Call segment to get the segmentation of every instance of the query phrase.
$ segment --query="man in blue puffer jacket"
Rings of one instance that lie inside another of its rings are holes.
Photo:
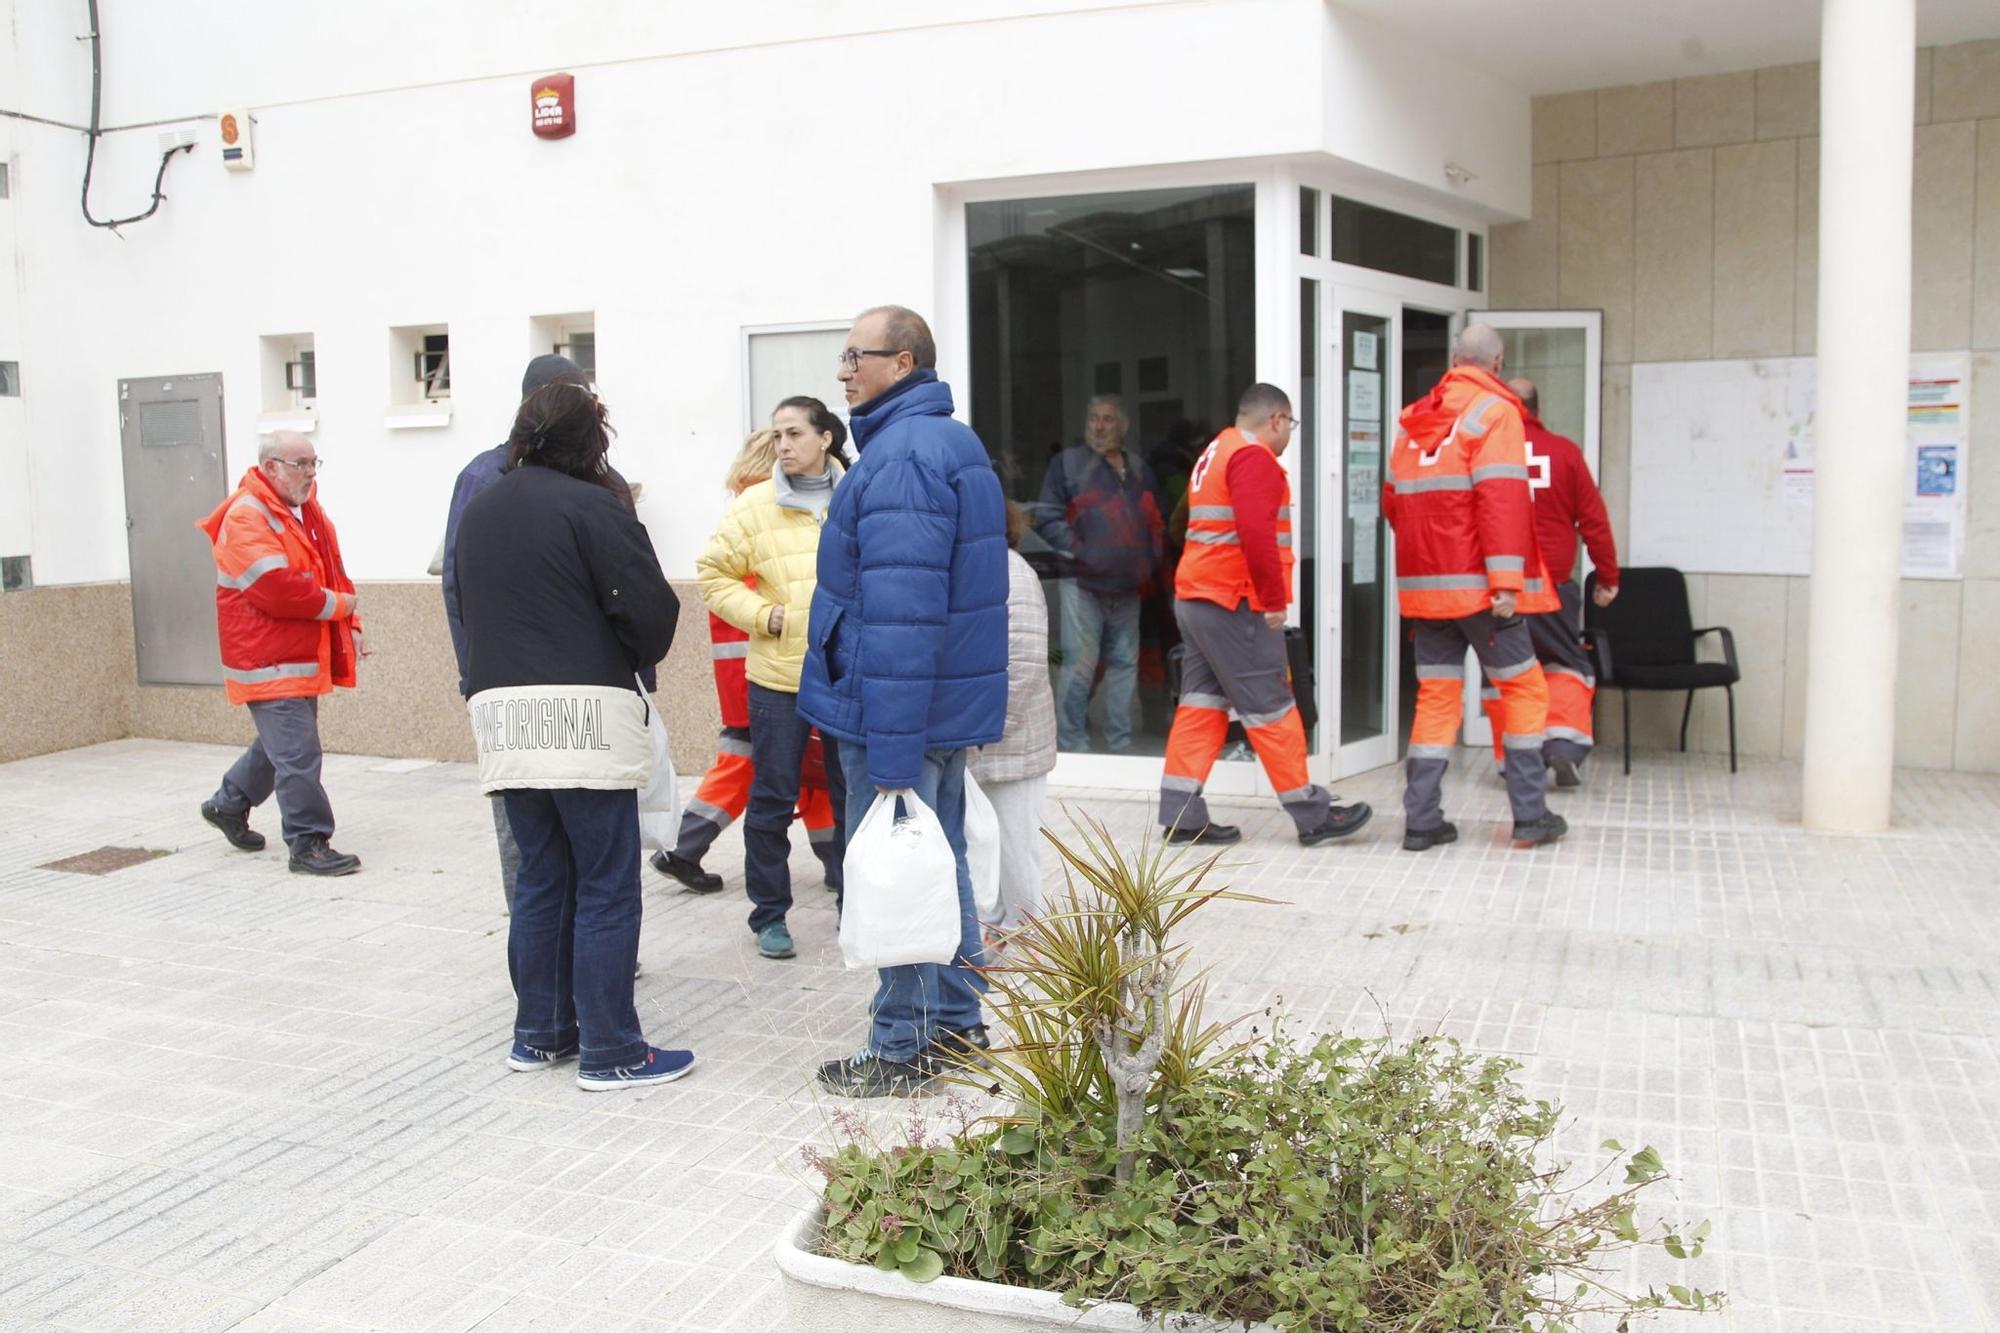
[[[1007,568],[1003,493],[984,447],[970,428],[952,419],[953,396],[935,374],[935,344],[925,320],[906,308],[885,305],[861,314],[839,359],[859,459],[835,494],[825,519],[798,710],[827,737],[836,739],[847,792],[846,828],[857,827],[878,792],[911,789],[937,813],[955,855],[961,928],[960,953],[952,963],[883,968],[872,1006],[871,1040],[858,1053],[822,1066],[819,1080],[835,1093],[859,1097],[908,1094],[922,1089],[936,1063],[988,1045],[980,1007],[980,935],[965,858],[964,793],[966,750],[1001,738],[1007,699]]]

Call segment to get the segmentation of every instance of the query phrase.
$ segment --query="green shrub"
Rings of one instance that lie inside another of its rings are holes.
[[[924,1137],[887,1149],[859,1130],[833,1155],[810,1155],[826,1180],[825,1251],[847,1260],[901,1271],[920,1282],[944,1273],[1061,1291],[1070,1301],[1129,1300],[1144,1310],[1348,1333],[1460,1329],[1566,1329],[1584,1315],[1716,1306],[1718,1296],[1682,1286],[1629,1297],[1604,1284],[1605,1264],[1636,1244],[1661,1244],[1678,1258],[1698,1255],[1707,1226],[1641,1237],[1633,1198],[1665,1173],[1650,1149],[1630,1155],[1625,1183],[1583,1206],[1542,1161],[1560,1112],[1519,1092],[1510,1061],[1473,1057],[1448,1038],[1427,1038],[1397,1049],[1384,1042],[1324,1037],[1307,1046],[1274,1035],[1185,1090],[1142,1132],[1132,1179],[1117,1179],[1118,1143],[1100,1122],[968,1123],[935,1144]]]
[[[1192,867],[1150,843],[1127,857],[1100,824],[1086,823],[1074,849],[1051,837],[1066,862],[1066,889],[1010,941],[988,997],[1013,1039],[973,1081],[1012,1100],[1016,1115],[985,1119],[955,1094],[946,1104],[953,1123],[937,1140],[918,1114],[900,1144],[882,1144],[855,1115],[834,1113],[842,1141],[831,1155],[808,1148],[807,1161],[825,1177],[824,1252],[926,1281],[945,1274],[1058,1290],[1074,1303],[1125,1299],[1147,1312],[1267,1323],[1297,1333],[1489,1329],[1566,1330],[1586,1316],[1716,1307],[1719,1295],[1680,1285],[1628,1296],[1605,1283],[1607,1268],[1635,1246],[1658,1245],[1678,1259],[1698,1255],[1708,1226],[1641,1233],[1634,1199],[1666,1174],[1651,1148],[1629,1155],[1624,1181],[1588,1203],[1548,1160],[1560,1108],[1527,1098],[1514,1081],[1515,1063],[1472,1055],[1438,1036],[1406,1044],[1328,1036],[1302,1043],[1273,1022],[1260,1039],[1230,1040],[1230,1025],[1204,1021],[1202,981],[1170,933],[1193,912],[1229,894],[1203,887],[1215,861]]]

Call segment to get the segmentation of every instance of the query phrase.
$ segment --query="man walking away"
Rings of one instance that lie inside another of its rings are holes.
[[[1311,846],[1353,834],[1373,813],[1368,805],[1334,806],[1329,792],[1309,781],[1305,735],[1290,681],[1283,629],[1291,593],[1294,558],[1288,477],[1279,462],[1296,426],[1288,396],[1272,385],[1253,384],[1239,400],[1236,425],[1223,431],[1198,458],[1190,477],[1187,546],[1177,569],[1175,614],[1183,639],[1181,695],[1167,743],[1158,816],[1168,842],[1234,843],[1242,837],[1238,827],[1211,822],[1202,789],[1227,736],[1229,710],[1235,711],[1303,845]]]
[[[217,620],[226,691],[231,704],[247,704],[258,736],[229,770],[214,795],[200,806],[201,816],[240,850],[262,851],[267,840],[248,826],[248,810],[276,793],[291,872],[328,876],[347,875],[360,869],[360,858],[333,850],[334,816],[321,780],[322,749],[317,730],[317,700],[337,687],[355,687],[357,658],[364,654],[355,587],[344,569],[335,530],[317,501],[316,478],[320,463],[310,438],[289,431],[273,433],[260,446],[257,466],[247,472],[234,493],[198,525],[211,539],[217,571]]]
[[[960,1058],[988,1044],[981,1012],[981,940],[964,852],[965,750],[1001,739],[1007,705],[1007,547],[1002,489],[979,437],[953,418],[953,395],[937,377],[935,343],[925,320],[909,309],[886,305],[862,312],[838,360],[859,459],[834,494],[823,527],[798,709],[837,749],[847,794],[847,829],[857,828],[876,794],[909,788],[937,814],[955,856],[960,947],[952,962],[882,968],[872,1006],[869,1042],[852,1055],[823,1064],[817,1076],[824,1087],[845,1096],[907,1095],[923,1088],[937,1059]]]
[[[1581,450],[1575,443],[1547,429],[1538,417],[1538,390],[1532,381],[1518,377],[1507,384],[1522,402],[1537,544],[1549,576],[1555,581],[1560,607],[1552,613],[1525,615],[1534,649],[1547,681],[1549,700],[1544,756],[1558,789],[1580,787],[1582,766],[1593,749],[1594,666],[1581,641],[1581,590],[1574,576],[1580,532],[1598,579],[1592,598],[1599,607],[1608,606],[1617,596],[1619,572],[1615,542],[1604,503]],[[1504,767],[1502,709],[1496,689],[1484,699],[1495,741],[1496,761]]]
[[[1501,695],[1505,771],[1516,845],[1558,840],[1568,825],[1545,807],[1546,770],[1542,754],[1548,704],[1547,687],[1522,616],[1557,609],[1535,542],[1520,404],[1499,379],[1505,346],[1494,328],[1475,322],[1455,342],[1453,366],[1433,390],[1403,411],[1384,489],[1383,510],[1396,533],[1398,598],[1402,616],[1413,622],[1419,689],[1407,763],[1405,850],[1420,851],[1457,840],[1457,827],[1444,819],[1440,789],[1459,727],[1464,649],[1469,643]]]

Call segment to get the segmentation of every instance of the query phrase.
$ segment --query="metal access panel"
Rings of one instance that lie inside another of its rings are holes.
[[[227,495],[224,447],[222,376],[218,373],[120,380],[118,391],[138,681],[142,684],[220,685],[222,679],[216,623],[216,574],[208,538],[195,526]]]

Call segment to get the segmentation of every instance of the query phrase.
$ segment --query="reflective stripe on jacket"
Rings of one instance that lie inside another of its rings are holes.
[[[217,572],[217,626],[226,691],[232,703],[315,696],[355,685],[355,587],[344,570],[334,529],[317,503],[316,490],[302,506],[303,518],[295,516],[260,469],[252,467],[229,498],[196,525],[211,539]],[[323,538],[324,550],[312,539],[311,531]]]
[[[1395,531],[1398,596],[1402,615],[1415,619],[1457,619],[1489,609],[1494,592],[1516,591],[1520,613],[1552,611],[1560,605],[1540,559],[1535,538],[1520,401],[1496,379],[1482,370],[1453,367],[1430,393],[1404,410],[1384,487],[1383,510]]]
[[[1229,479],[1229,462],[1245,448],[1267,448],[1231,427],[1219,434],[1195,463],[1190,480],[1186,545],[1176,573],[1176,597],[1186,600],[1204,600],[1232,609],[1246,599],[1259,612],[1284,610],[1283,605],[1267,606],[1258,594],[1243,549]],[[1284,480],[1275,519],[1277,551],[1287,595],[1291,587],[1294,561],[1289,480]]]

